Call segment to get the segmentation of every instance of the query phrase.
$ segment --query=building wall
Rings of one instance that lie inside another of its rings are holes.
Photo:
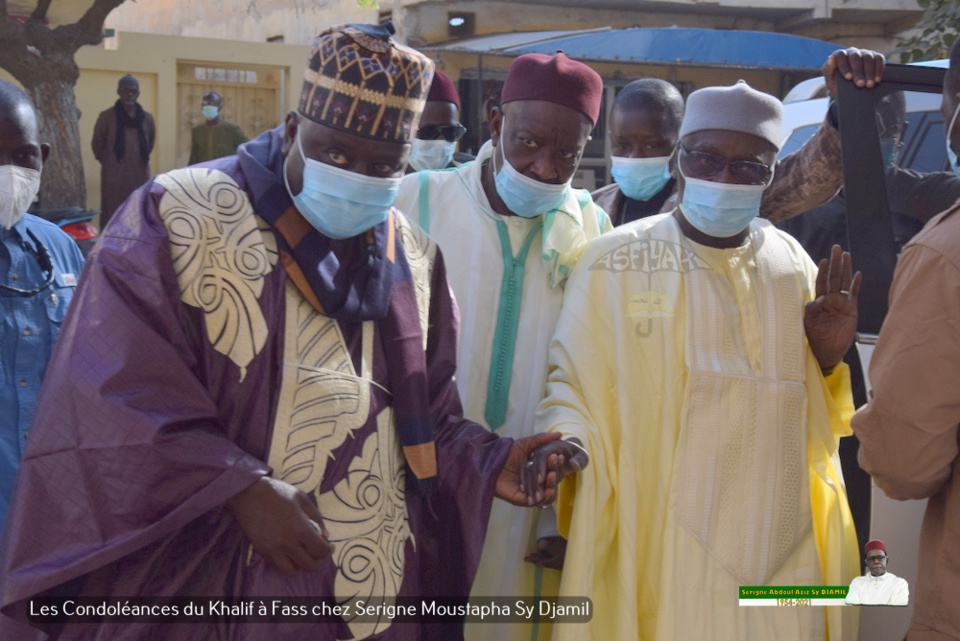
[[[547,3],[528,0],[380,0],[378,7],[360,7],[357,0],[288,0],[281,3],[268,0],[208,0],[202,4],[189,0],[152,0],[124,3],[108,16],[107,26],[120,30],[245,40],[260,43],[276,37],[287,43],[308,43],[322,28],[345,22],[375,22],[388,15],[393,18],[399,39],[414,46],[450,41],[447,19],[449,12],[469,12],[476,15],[475,35],[515,31],[607,27],[667,27],[671,26],[771,31],[806,36],[849,46],[869,47],[887,53],[896,46],[895,35],[912,27],[921,14],[916,0],[693,0],[602,0],[556,0]]]
[[[307,44],[320,32],[326,28],[340,23],[378,23],[378,9],[369,7],[360,7],[356,0],[285,0],[279,3],[268,0],[208,0],[202,3],[191,0],[155,0],[132,2],[128,0],[108,15],[106,26],[118,30],[262,42],[270,40],[292,44]]]
[[[178,86],[178,64],[185,62],[199,63],[215,68],[221,66],[233,68],[247,66],[269,67],[276,70],[281,87],[277,94],[278,104],[275,111],[279,116],[278,122],[263,123],[263,130],[278,125],[287,110],[296,107],[302,85],[302,75],[309,49],[301,45],[268,44],[138,33],[121,33],[97,47],[83,47],[75,57],[81,72],[76,88],[77,105],[82,114],[79,122],[88,207],[100,208],[100,167],[90,147],[94,125],[100,112],[113,106],[117,98],[117,81],[125,74],[132,73],[140,83],[140,104],[156,118],[157,140],[151,156],[151,167],[155,174],[186,165],[190,140],[184,141],[184,131],[189,132],[189,125],[202,122],[199,98],[194,109],[181,107]],[[5,71],[0,70],[0,78],[16,82]],[[224,117],[230,120],[229,101],[225,107]]]

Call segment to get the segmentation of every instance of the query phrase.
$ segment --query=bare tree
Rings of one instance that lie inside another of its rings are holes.
[[[53,149],[44,169],[40,194],[43,207],[49,209],[70,206],[85,206],[86,196],[78,122],[79,114],[76,104],[74,88],[80,75],[74,56],[81,46],[99,44],[102,40],[103,25],[108,14],[126,0],[83,0],[91,5],[77,22],[52,29],[44,24],[52,0],[40,0],[26,21],[9,16],[6,0],[0,0],[0,66],[16,78],[35,102],[40,120],[41,139],[51,143]]]

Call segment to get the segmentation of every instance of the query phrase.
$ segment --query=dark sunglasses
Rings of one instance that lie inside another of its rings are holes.
[[[462,124],[457,123],[452,125],[427,125],[419,128],[417,134],[417,138],[425,140],[433,140],[442,138],[448,142],[457,142],[463,137],[467,130]]]

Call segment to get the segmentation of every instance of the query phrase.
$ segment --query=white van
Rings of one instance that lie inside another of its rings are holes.
[[[906,92],[907,127],[905,132],[904,145],[898,156],[898,166],[924,173],[948,170],[944,141],[944,123],[939,111],[941,95],[922,92]],[[821,76],[798,83],[784,98],[783,140],[780,158],[799,148],[816,130],[824,119],[828,105],[825,82]],[[937,60],[915,64],[921,66],[948,68],[949,60]]]

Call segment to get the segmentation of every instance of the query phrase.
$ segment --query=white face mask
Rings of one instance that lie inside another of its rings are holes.
[[[444,140],[431,140],[413,139],[409,164],[415,171],[430,170],[436,170],[446,168],[452,160],[457,143]]]
[[[27,209],[33,202],[40,188],[41,171],[14,165],[2,165],[0,169],[0,229],[10,229],[23,217]]]

